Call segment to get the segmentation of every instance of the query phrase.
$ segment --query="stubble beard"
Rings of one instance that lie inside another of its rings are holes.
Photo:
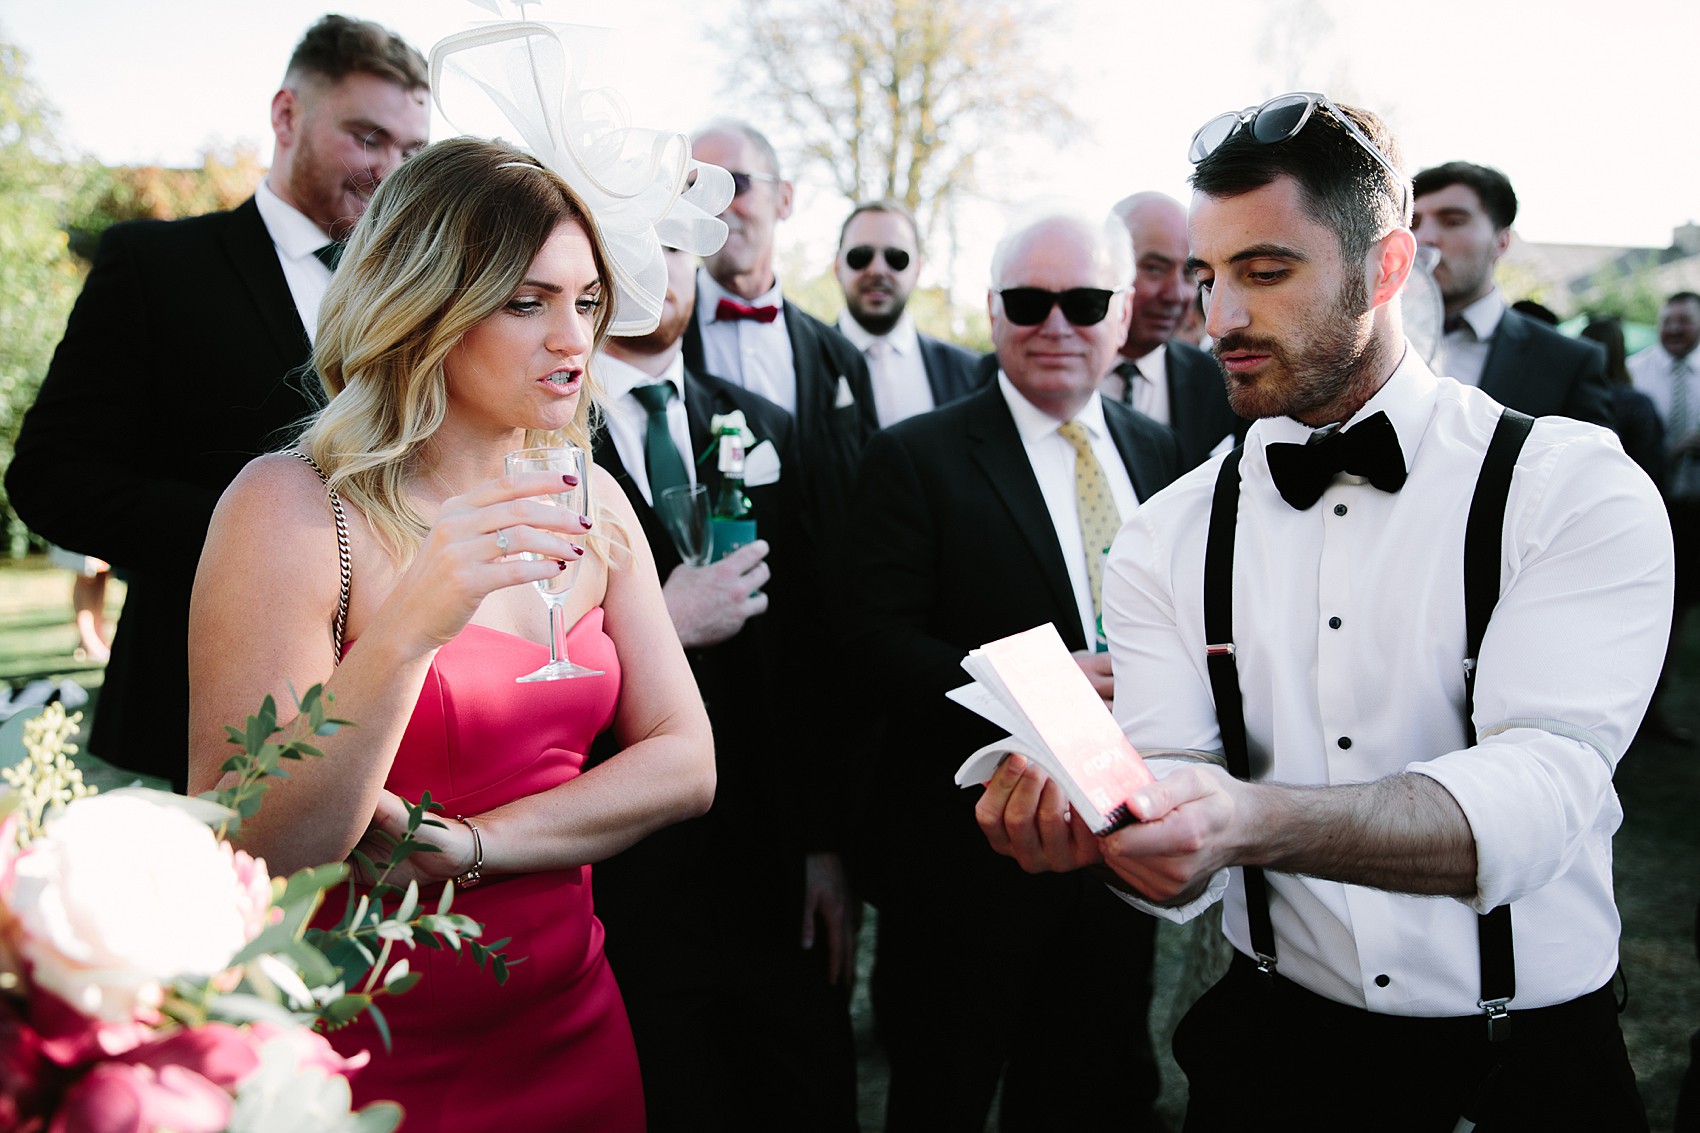
[[[1314,426],[1329,423],[1325,418],[1343,420],[1366,400],[1382,367],[1386,347],[1373,335],[1366,283],[1356,274],[1346,280],[1329,307],[1299,325],[1296,343],[1233,333],[1212,344],[1219,364],[1223,353],[1245,349],[1269,354],[1272,365],[1252,381],[1242,381],[1224,371],[1230,405],[1238,416],[1251,420],[1284,415]]]

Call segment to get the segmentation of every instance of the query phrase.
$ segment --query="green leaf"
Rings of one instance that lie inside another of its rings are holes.
[[[393,1133],[398,1128],[403,1117],[403,1112],[400,1106],[393,1102],[375,1102],[354,1114],[354,1133]]]

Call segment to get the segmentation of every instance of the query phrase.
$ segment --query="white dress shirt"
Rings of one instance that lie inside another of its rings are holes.
[[[875,401],[878,424],[882,428],[935,407],[931,386],[928,381],[918,333],[906,310],[891,331],[881,337],[871,334],[846,310],[840,314],[836,327],[867,359]],[[881,348],[882,343],[885,353],[883,359],[877,356]]]
[[[255,192],[256,205],[271,238],[293,300],[311,343],[316,340],[318,312],[333,273],[313,253],[331,241],[330,237],[312,221],[277,196],[263,178]]]
[[[1063,423],[1035,407],[1018,392],[1000,368],[998,381],[1051,517],[1068,571],[1086,642],[1097,640],[1097,619],[1094,611],[1080,521],[1075,472],[1077,455],[1073,446],[1057,432]],[[1108,432],[1100,396],[1093,396],[1074,418],[1086,429],[1094,456],[1102,468],[1123,524],[1140,504],[1117,447]]]
[[[1166,344],[1161,344],[1135,362],[1138,373],[1133,380],[1132,389],[1126,401],[1137,411],[1165,425],[1172,424],[1167,369],[1167,355]],[[1118,355],[1118,365],[1129,360]]]
[[[1458,801],[1475,835],[1478,891],[1467,900],[1404,895],[1267,871],[1280,974],[1335,1001],[1393,1015],[1458,1016],[1476,1014],[1480,985],[1476,913],[1512,901],[1518,993],[1511,1010],[1564,1002],[1602,986],[1616,970],[1619,920],[1612,892],[1611,839],[1622,818],[1611,776],[1648,703],[1664,653],[1672,602],[1672,545],[1663,507],[1651,484],[1605,429],[1557,417],[1539,418],[1517,461],[1505,515],[1502,592],[1480,651],[1474,718],[1482,742],[1470,747],[1462,725],[1464,636],[1463,557],[1465,517],[1500,406],[1481,392],[1433,375],[1409,347],[1395,374],[1358,414],[1388,413],[1410,470],[1402,491],[1385,494],[1355,476],[1338,476],[1313,508],[1298,512],[1281,499],[1269,476],[1265,445],[1306,440],[1310,429],[1286,417],[1258,421],[1245,444],[1234,569],[1234,637],[1253,777],[1306,786],[1360,783],[1407,771],[1431,776]],[[1123,730],[1137,747],[1222,750],[1206,667],[1201,590],[1206,531],[1218,461],[1209,461],[1142,505],[1124,527],[1105,566],[1104,603]],[[1184,920],[1227,891],[1224,930],[1237,950],[1252,954],[1239,869],[1222,872],[1194,905],[1158,914]]]
[[[696,471],[684,401],[683,359],[677,354],[662,376],[657,378],[605,353],[598,353],[593,364],[597,380],[604,394],[603,415],[616,451],[646,501],[654,506],[648,476],[646,450],[648,411],[631,391],[635,387],[665,381],[675,386],[675,396],[666,404],[669,431],[685,465],[689,483],[696,484]]]
[[[1680,360],[1671,355],[1659,342],[1628,357],[1626,364],[1634,387],[1644,392],[1653,403],[1661,421],[1666,427],[1666,447],[1674,447],[1688,435],[1700,428],[1700,351],[1694,351]],[[1677,436],[1670,428],[1670,413],[1675,370],[1679,361],[1687,365],[1690,420],[1683,436]]]
[[[1465,385],[1479,386],[1494,334],[1507,309],[1502,292],[1497,286],[1459,312],[1465,325],[1444,335],[1434,371],[1454,378]]]
[[[795,417],[797,406],[795,359],[783,311],[783,297],[777,283],[765,294],[750,302],[722,288],[705,269],[698,269],[696,315],[703,342],[705,368],[710,373],[770,399]],[[776,306],[780,312],[770,324],[751,319],[719,320],[715,313],[721,298],[752,306]]]

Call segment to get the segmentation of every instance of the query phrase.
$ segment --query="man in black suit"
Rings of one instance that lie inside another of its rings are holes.
[[[1413,230],[1421,247],[1435,249],[1440,259],[1432,272],[1444,302],[1445,334],[1434,370],[1476,386],[1506,406],[1534,416],[1562,415],[1610,427],[1612,423],[1611,398],[1605,375],[1605,351],[1596,343],[1566,337],[1546,324],[1511,310],[1493,278],[1495,265],[1509,248],[1518,202],[1508,179],[1499,170],[1466,162],[1451,162],[1419,172],[1413,180]]]
[[[817,825],[815,801],[831,791],[831,768],[800,738],[819,728],[807,691],[818,671],[800,659],[820,651],[820,596],[805,525],[809,459],[798,448],[792,418],[767,399],[683,364],[679,342],[695,305],[694,260],[682,252],[668,250],[669,287],[659,327],[646,337],[609,339],[595,364],[607,407],[593,453],[627,493],[655,557],[671,617],[686,650],[714,727],[718,777],[715,805],[706,816],[662,830],[596,868],[597,913],[607,928],[607,951],[624,995],[645,1079],[649,1126],[654,1133],[749,1128],[854,1129],[855,1059],[845,990],[851,980],[851,919],[842,905],[825,910],[801,938],[806,892],[842,901],[843,886],[806,885],[810,869],[836,868],[837,856],[808,853],[837,838]],[[657,507],[656,488],[692,480],[716,492],[722,483],[711,426],[714,417],[740,412],[753,438],[745,466],[759,539],[704,567],[684,565]],[[680,458],[650,461],[651,445],[669,446]],[[610,734],[592,752],[596,762],[614,755]]]
[[[323,403],[317,380],[307,368],[317,308],[331,276],[320,251],[348,235],[379,182],[424,143],[429,122],[426,63],[416,50],[377,24],[329,15],[311,27],[295,50],[270,110],[275,143],[272,167],[254,196],[232,211],[169,222],[141,221],[108,229],[34,406],[25,418],[6,482],[12,503],[31,528],[58,545],[97,556],[128,574],[129,587],[93,725],[89,750],[110,762],[186,785],[187,690],[186,629],[191,588],[206,529],[219,495],[250,458],[280,445],[293,426]]]
[[[963,400],[882,430],[868,446],[854,498],[846,595],[856,629],[848,644],[868,715],[883,715],[879,736],[860,767],[866,815],[858,830],[870,896],[879,908],[881,937],[873,993],[892,1065],[887,1130],[981,1129],[1002,1073],[1001,1129],[1152,1128],[1157,1076],[1145,1026],[1095,1027],[1094,1011],[1143,1022],[1150,994],[1151,926],[1134,924],[1103,884],[1080,877],[1029,876],[989,851],[974,822],[974,795],[952,785],[957,765],[1000,732],[943,695],[968,679],[959,664],[970,648],[1051,621],[1106,701],[1112,694],[1107,654],[1097,651],[1097,574],[1117,521],[1180,473],[1180,452],[1172,431],[1098,393],[1098,383],[1126,332],[1131,254],[1118,221],[1046,215],[1016,228],[998,246],[988,300],[1000,371],[995,383]],[[999,1011],[983,1010],[987,986],[1003,988]]]
[[[773,267],[775,227],[792,213],[792,185],[781,176],[777,155],[767,138],[747,122],[723,118],[704,127],[692,137],[692,157],[730,170],[738,193],[721,217],[730,229],[725,246],[706,259],[698,275],[696,310],[683,344],[685,364],[695,371],[712,373],[766,397],[795,417],[799,444],[818,464],[815,525],[828,532],[839,519],[861,449],[878,425],[867,368],[859,352],[843,336],[783,298]]]
[[[879,425],[883,428],[915,414],[952,402],[984,384],[976,354],[955,345],[918,333],[906,308],[924,263],[917,226],[910,210],[898,200],[879,200],[857,204],[843,223],[834,270],[844,294],[845,306],[836,326],[863,354],[870,373]]]
[[[1132,317],[1127,336],[1101,387],[1104,393],[1173,428],[1181,445],[1183,463],[1188,469],[1200,463],[1231,434],[1242,439],[1249,424],[1236,416],[1229,407],[1224,376],[1211,355],[1175,338],[1197,296],[1196,282],[1187,266],[1188,248],[1185,212],[1179,202],[1157,192],[1141,192],[1119,201],[1112,210],[1125,224],[1132,240],[1134,259]]]

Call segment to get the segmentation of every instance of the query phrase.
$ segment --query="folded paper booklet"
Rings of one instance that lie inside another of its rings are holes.
[[[1010,737],[977,750],[958,770],[954,781],[963,788],[987,782],[1006,753],[1020,751],[1062,786],[1071,805],[1096,834],[1105,834],[1135,821],[1127,801],[1154,777],[1118,727],[1111,713],[1067,649],[1053,624],[1047,624],[973,649],[961,664],[977,681],[947,692],[951,699],[1010,732]]]

